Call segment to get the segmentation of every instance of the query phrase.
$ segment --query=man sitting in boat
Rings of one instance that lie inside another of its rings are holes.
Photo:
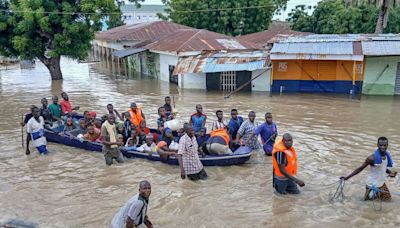
[[[230,155],[233,153],[232,152],[229,146],[230,144],[230,138],[228,133],[226,129],[222,128],[211,131],[210,136],[206,143],[207,153],[215,155]]]
[[[125,132],[124,133],[124,137],[129,138],[131,136],[131,132],[133,128],[132,125],[131,121],[129,120],[131,120],[131,116],[130,116],[129,112],[125,112],[123,113],[124,123],[124,128]]]
[[[177,152],[177,150],[174,150],[170,149],[165,141],[159,141],[157,145],[157,152],[160,156],[160,158],[165,160],[169,158],[171,156],[176,156]]]
[[[114,108],[112,104],[108,104],[107,106],[108,114],[113,114],[117,117],[119,118],[117,119],[123,121],[124,120],[118,111],[115,109]]]
[[[199,133],[201,128],[205,126],[207,118],[208,117],[204,114],[203,113],[203,109],[202,105],[198,104],[197,106],[196,104],[196,113],[192,114],[190,118],[189,123],[190,124],[193,126],[196,135]]]
[[[172,115],[172,111],[171,100],[170,96],[166,96],[165,99],[165,104],[163,106],[167,114],[168,115]]]
[[[46,139],[44,136],[44,132],[45,124],[44,120],[42,116],[40,116],[40,112],[39,108],[35,107],[33,108],[32,109],[32,115],[33,115],[27,123],[27,132],[30,133],[32,142],[40,154],[46,154],[48,153],[47,146],[46,148],[47,143]]]
[[[53,103],[48,106],[48,108],[52,115],[53,119],[57,120],[58,121],[62,121],[61,117],[62,113],[61,106],[62,105],[58,104],[58,98],[57,96],[53,96],[52,99]]]
[[[154,142],[152,134],[150,134],[146,136],[146,143],[137,148],[137,151],[149,154],[150,155],[157,150],[156,148],[156,144]]]
[[[175,118],[170,114],[171,115],[167,115],[167,113],[164,107],[159,107],[158,111],[159,117],[157,120],[158,132],[161,134],[163,134],[164,130],[164,123],[173,119]]]
[[[228,128],[228,124],[224,118],[223,115],[223,111],[221,110],[217,110],[216,112],[217,120],[215,120],[212,124],[212,129],[211,127],[212,132],[213,130],[222,129],[226,129]]]
[[[130,109],[127,111],[130,113],[131,119],[132,127],[139,127],[141,122],[144,120],[145,120],[145,115],[143,113],[141,108],[137,107],[137,104],[133,102],[132,104],[131,102]]]
[[[97,142],[99,140],[100,136],[100,131],[96,130],[93,126],[88,126],[87,129],[87,133],[83,135],[83,139],[90,142]]]
[[[71,101],[70,103],[68,95],[66,92],[62,92],[61,95],[61,96],[63,99],[60,103],[61,107],[62,115],[67,116],[65,115],[72,114],[70,115],[75,115],[76,113],[75,111],[79,110],[80,106],[72,107]]]

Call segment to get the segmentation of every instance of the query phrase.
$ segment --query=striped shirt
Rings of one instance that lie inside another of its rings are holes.
[[[243,141],[245,145],[253,149],[257,149],[259,148],[259,144],[256,136],[252,137],[252,140],[251,137],[253,135],[254,129],[259,125],[255,122],[257,121],[251,122],[248,120],[246,120],[240,127],[238,131],[238,135],[239,134],[243,137]]]
[[[225,119],[223,119],[222,122],[220,122],[217,120],[212,123],[212,128],[211,130],[221,129],[222,128],[226,128],[228,124],[227,123]]]

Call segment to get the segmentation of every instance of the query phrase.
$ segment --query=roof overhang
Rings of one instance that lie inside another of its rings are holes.
[[[274,53],[276,54],[271,54],[271,60],[337,60],[358,61],[363,61],[364,57],[363,55],[340,55],[320,54],[299,54],[301,53],[295,54],[284,54]]]
[[[111,54],[114,56],[120,58],[122,58],[132,55],[142,52],[146,51],[146,49],[140,48],[137,48],[133,49],[127,49],[115,51]]]

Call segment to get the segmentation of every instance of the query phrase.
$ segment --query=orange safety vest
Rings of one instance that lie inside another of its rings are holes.
[[[275,155],[277,152],[281,152],[285,153],[287,161],[287,164],[285,168],[286,172],[292,176],[295,176],[297,173],[297,159],[296,152],[293,146],[289,149],[287,149],[283,142],[283,140],[280,141],[275,143],[274,146],[272,153],[272,160],[273,164],[274,174],[279,177],[286,177],[280,172],[279,167]]]
[[[229,135],[226,129],[222,128],[221,129],[217,129],[210,132],[210,137],[212,137],[219,136],[223,138],[226,143],[226,145],[229,145],[230,139]]]
[[[131,117],[131,121],[132,125],[138,127],[143,119],[142,116],[142,112],[141,108],[137,107],[136,112],[133,112],[132,109],[129,109],[128,112],[130,113]]]

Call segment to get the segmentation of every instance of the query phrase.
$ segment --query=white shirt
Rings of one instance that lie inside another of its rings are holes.
[[[129,199],[113,218],[111,226],[113,228],[124,228],[128,216],[133,220],[135,224],[138,224],[140,219],[139,215],[142,208],[143,206],[142,215],[142,222],[144,222],[144,219],[147,213],[147,203],[144,203],[144,206],[142,200],[139,200],[139,194],[136,194],[136,195]],[[145,227],[143,223],[140,225],[136,227]]]
[[[226,125],[228,125],[226,120],[224,119],[222,119],[222,122],[220,122],[217,120],[212,123],[212,129],[210,130],[214,130],[224,128],[228,126]]]
[[[42,116],[39,117],[39,123],[33,116],[27,123],[27,133],[31,133],[44,129],[44,120]]]
[[[385,182],[386,173],[388,161],[387,156],[385,160],[382,159],[382,163],[380,164],[374,164],[374,166],[370,166],[370,172],[367,177],[367,183],[366,183],[368,186],[382,187]]]

